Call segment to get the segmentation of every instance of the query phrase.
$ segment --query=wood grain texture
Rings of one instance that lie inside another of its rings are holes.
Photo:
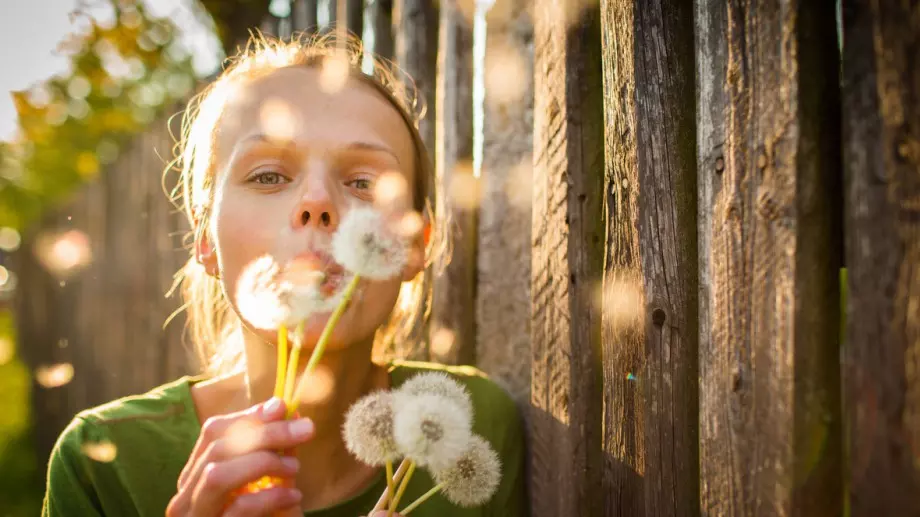
[[[527,8],[530,0],[498,0],[486,15],[487,29],[484,61],[483,152],[480,183],[481,201],[478,225],[476,324],[476,353],[478,366],[502,383],[521,401],[529,401],[530,383],[530,363],[523,359],[530,356],[531,296],[531,217],[534,137],[533,132],[534,73],[533,62],[533,19]],[[509,94],[488,85],[495,83],[513,86]]]
[[[645,514],[646,441],[645,436],[646,407],[644,393],[637,380],[645,368],[644,291],[639,250],[638,195],[639,182],[637,158],[634,0],[602,0],[601,4],[602,28],[605,132],[605,180],[604,184],[606,232],[603,300],[603,314],[604,430],[603,447],[605,455],[604,488],[609,495],[604,515],[640,516]]]
[[[534,516],[583,515],[602,515],[607,495],[602,488],[602,408],[601,324],[596,292],[603,273],[604,226],[602,216],[603,158],[603,107],[599,8],[588,6],[569,18],[565,9],[576,6],[551,0],[537,0],[534,7],[535,76],[534,133],[532,296],[532,364],[530,428],[531,444],[531,493]]]
[[[435,264],[436,273],[433,290],[430,330],[431,355],[433,360],[449,364],[475,364],[476,230],[477,206],[470,197],[476,195],[461,186],[476,186],[472,168],[473,152],[473,38],[472,25],[453,1],[441,3],[440,13],[438,62],[437,67],[436,180],[441,187],[436,203],[437,216],[447,221],[450,234],[450,251]]]
[[[839,374],[839,223],[833,199],[839,191],[839,103],[833,3],[785,1],[753,5],[740,1],[712,1],[697,2],[700,152],[699,173],[700,199],[708,203],[701,227],[701,263],[709,276],[701,279],[700,292],[705,317],[700,334],[700,409],[701,512],[708,515],[840,515],[842,510]]]
[[[920,16],[920,2],[879,1],[870,3],[844,2],[843,16],[845,43],[843,59],[844,153],[846,178],[848,296],[844,380],[849,441],[849,496],[852,516],[899,515],[920,516],[920,293]]]
[[[647,516],[693,516],[699,513],[698,407],[697,358],[698,326],[697,303],[696,156],[692,0],[645,0],[634,3],[635,30],[636,112],[639,206],[638,226],[645,298],[644,316],[646,365],[639,378],[645,397],[645,437],[646,441],[645,506]]]

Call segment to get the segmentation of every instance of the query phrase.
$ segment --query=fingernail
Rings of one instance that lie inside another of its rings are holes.
[[[264,404],[263,409],[263,415],[272,415],[278,413],[281,409],[283,405],[282,400],[276,397],[273,397]]]
[[[301,438],[305,437],[313,432],[314,428],[313,422],[308,419],[298,419],[293,421],[289,425],[289,429],[292,435],[296,438]]]
[[[299,468],[299,462],[297,458],[293,457],[282,457],[281,461],[285,468],[288,470],[296,472]]]

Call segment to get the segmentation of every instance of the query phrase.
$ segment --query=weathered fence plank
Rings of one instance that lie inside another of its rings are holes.
[[[712,515],[840,515],[842,502],[838,339],[839,329],[839,223],[833,199],[839,191],[839,145],[838,62],[832,2],[797,2],[754,4],[736,1],[697,0],[700,151],[699,170],[700,199],[705,201],[700,255],[708,276],[700,279],[700,294],[706,319],[700,321],[700,445],[702,513]]]
[[[413,79],[420,96],[418,100],[426,111],[425,116],[419,123],[419,132],[428,150],[435,150],[435,88],[437,64],[438,32],[438,12],[433,1],[425,0],[394,0],[393,5],[394,12],[392,16],[394,27],[395,62]]]
[[[531,218],[533,163],[533,101],[533,21],[529,10],[530,0],[498,0],[486,15],[487,29],[484,62],[483,149],[480,185],[481,199],[478,227],[477,285],[476,316],[477,347],[476,354],[479,367],[500,380],[521,400],[528,400],[530,387],[530,363],[521,359],[530,355],[531,245]]]
[[[440,10],[436,97],[436,174],[438,183],[446,188],[436,201],[436,212],[450,221],[451,249],[447,261],[434,265],[441,275],[435,279],[430,320],[430,338],[432,359],[450,364],[475,364],[475,304],[477,185],[473,173],[473,36],[471,20],[465,18],[454,0],[441,3]]]
[[[49,388],[36,384],[32,395],[36,421],[36,447],[40,458],[46,458],[57,436],[74,414],[85,408],[148,389],[196,369],[181,340],[184,318],[178,317],[165,333],[161,330],[167,316],[180,305],[178,299],[163,299],[188,252],[179,249],[179,236],[188,229],[180,214],[172,208],[160,185],[165,159],[170,157],[172,142],[163,119],[158,119],[149,130],[124,146],[120,157],[95,181],[74,194],[72,199],[26,233],[16,269],[25,288],[16,290],[17,325],[26,361],[32,369],[68,363],[73,369],[73,380],[59,387]],[[60,243],[56,252],[64,263],[85,256],[84,242],[88,243],[91,262],[56,273],[44,266],[39,256],[49,252],[45,247],[33,253],[40,239],[47,238]]]
[[[372,24],[373,30],[373,40],[372,51],[379,57],[390,60],[393,59],[394,46],[393,35],[393,23],[392,16],[393,0],[369,0],[366,13],[369,20],[367,23]]]
[[[645,513],[644,480],[646,467],[645,402],[637,378],[645,369],[644,302],[639,246],[638,202],[639,182],[637,159],[635,87],[635,33],[633,0],[603,0],[601,4],[604,92],[611,92],[604,96],[605,148],[604,216],[606,223],[604,282],[601,298],[603,306],[602,325],[604,388],[604,489],[609,494],[604,515],[641,516]]]
[[[294,31],[307,31],[312,32],[316,30],[317,26],[317,0],[293,0],[291,8],[292,27]]]
[[[348,31],[360,38],[363,34],[364,20],[364,4],[363,0],[339,0],[340,8],[344,8],[343,16],[346,24],[345,26]]]
[[[884,515],[920,516],[920,313],[920,74],[920,3],[884,1],[871,3],[845,2],[843,71],[844,121],[844,154],[846,175],[848,298],[844,378],[849,445],[848,493],[853,517]]]
[[[646,367],[641,373],[640,383],[645,394],[645,435],[646,443],[645,498],[646,514],[650,516],[690,516],[699,514],[697,344],[698,340],[697,287],[695,112],[692,0],[639,0],[634,7],[636,58],[636,117],[639,183],[639,234],[645,298],[645,341]]]
[[[435,160],[435,88],[437,63],[438,13],[434,3],[427,0],[395,0],[393,4],[394,46],[395,62],[414,82],[418,96],[417,101],[424,114],[418,125],[419,132],[426,147],[431,153],[431,159]],[[398,344],[397,356],[412,359],[429,359],[428,334],[427,325],[417,325],[415,331],[402,343]],[[426,286],[430,286],[434,278],[430,269],[424,272]],[[430,310],[430,300],[426,300],[422,312],[427,315]]]
[[[603,273],[603,247],[605,226],[602,217],[603,153],[603,101],[599,10],[596,5],[581,8],[554,0],[537,0],[534,9],[534,35],[535,65],[533,210],[532,227],[532,367],[530,428],[531,432],[531,490],[534,516],[602,515],[607,495],[602,491],[602,391],[600,310],[595,294]]]

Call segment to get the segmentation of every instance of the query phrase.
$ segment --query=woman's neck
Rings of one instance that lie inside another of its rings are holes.
[[[301,465],[296,484],[304,495],[304,509],[323,507],[355,494],[368,484],[378,470],[362,465],[345,448],[341,433],[345,412],[361,397],[375,390],[389,388],[389,378],[386,368],[371,362],[372,342],[355,344],[344,349],[327,349],[310,378],[302,384],[297,411],[299,415],[313,420],[316,430],[313,439],[296,449]],[[244,342],[246,357],[246,370],[240,394],[246,398],[244,408],[268,399],[273,394],[277,359],[276,349],[253,334],[244,331]],[[302,352],[297,371],[298,382],[312,350],[305,348]]]

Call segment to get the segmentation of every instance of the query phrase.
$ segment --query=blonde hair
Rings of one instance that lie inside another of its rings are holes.
[[[412,135],[416,156],[415,208],[426,215],[431,226],[426,249],[426,270],[402,285],[395,307],[388,321],[377,331],[374,348],[378,352],[389,350],[411,336],[416,337],[427,319],[431,293],[431,275],[429,266],[447,252],[446,217],[432,212],[438,187],[431,160],[416,127],[424,114],[424,106],[419,106],[413,81],[387,60],[369,54],[374,69],[371,75],[360,72],[365,53],[359,40],[353,36],[333,33],[321,35],[295,35],[288,42],[255,33],[215,80],[190,100],[183,114],[181,134],[175,146],[175,157],[165,172],[178,171],[176,186],[169,191],[170,199],[185,213],[194,231],[189,237],[191,251],[189,260],[176,274],[172,292],[179,288],[184,302],[179,311],[187,310],[187,335],[204,370],[211,374],[225,373],[243,367],[242,341],[239,335],[241,323],[222,290],[219,280],[207,274],[194,255],[194,243],[201,237],[198,232],[208,231],[215,173],[214,152],[214,136],[224,108],[240,83],[265,76],[281,68],[298,66],[321,67],[325,59],[345,59],[349,65],[350,75],[373,87],[398,110]]]

